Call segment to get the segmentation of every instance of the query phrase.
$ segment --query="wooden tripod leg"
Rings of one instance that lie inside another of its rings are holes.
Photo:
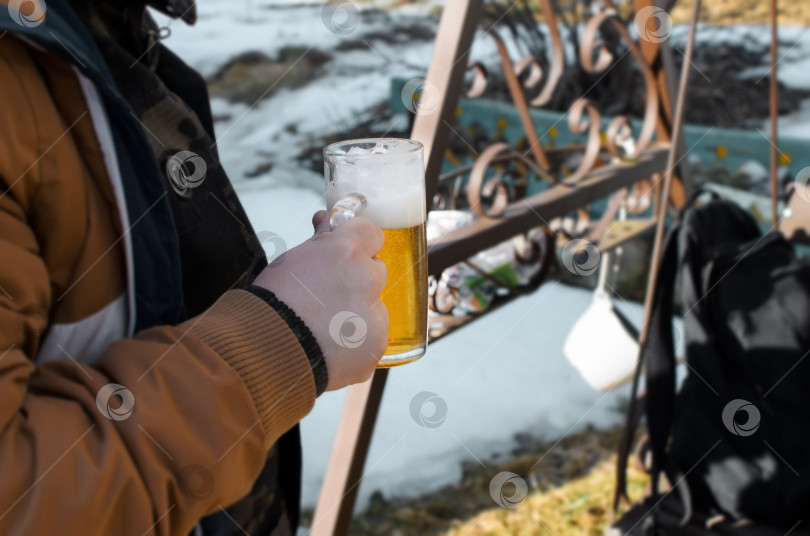
[[[349,387],[324,483],[314,517],[311,532],[312,536],[347,535],[363,470],[389,369],[378,369],[369,381]]]
[[[431,206],[438,182],[438,178],[467,64],[467,58],[481,11],[482,0],[454,0],[445,6],[437,33],[433,56],[425,84],[434,87],[440,96],[437,105],[424,112],[420,111],[415,120],[412,136],[425,146],[427,207]],[[315,536],[347,535],[361,478],[388,371],[380,368],[368,382],[353,386],[349,390],[320,497],[314,516],[311,534]]]

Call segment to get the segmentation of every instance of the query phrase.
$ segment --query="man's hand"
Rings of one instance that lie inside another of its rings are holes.
[[[376,257],[384,244],[382,229],[363,217],[354,218],[333,231],[329,230],[328,214],[320,210],[313,216],[314,236],[302,244],[286,252],[283,257],[265,268],[253,283],[271,291],[303,320],[317,341],[325,358],[328,374],[327,391],[368,380],[388,344],[388,313],[380,298],[387,276],[385,263]]]

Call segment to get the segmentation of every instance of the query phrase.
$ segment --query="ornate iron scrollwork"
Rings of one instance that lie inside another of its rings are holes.
[[[633,162],[651,144],[655,133],[660,100],[655,76],[611,1],[607,0],[593,8],[582,33],[577,60],[585,72],[603,76],[628,54],[642,76],[646,90],[643,120],[636,136],[628,116],[616,115],[603,132],[601,111],[588,97],[591,88],[574,101],[568,110],[567,127],[571,133],[585,136],[585,142],[567,147],[548,149],[543,147],[529,112],[530,108],[547,105],[557,90],[566,69],[565,47],[558,25],[558,14],[550,0],[540,0],[541,13],[547,25],[548,57],[525,56],[513,64],[504,41],[494,29],[487,32],[497,47],[501,68],[512,100],[521,118],[529,147],[519,150],[499,140],[482,151],[473,165],[440,177],[444,184],[455,179],[455,188],[445,188],[444,205],[456,208],[461,190],[458,186],[462,175],[469,173],[469,180],[464,191],[468,205],[477,216],[495,218],[502,216],[509,204],[519,202],[526,189],[513,187],[512,180],[538,180],[575,187],[603,164],[618,161]],[[626,202],[631,213],[644,212],[650,207],[652,191],[647,182],[634,187]],[[474,72],[466,97],[475,98],[485,94],[489,80],[487,69],[481,63],[472,63],[467,67]],[[611,49],[601,34],[605,25],[609,25],[618,39],[613,39],[614,47],[623,46],[623,53]],[[506,171],[511,165],[518,170]]]

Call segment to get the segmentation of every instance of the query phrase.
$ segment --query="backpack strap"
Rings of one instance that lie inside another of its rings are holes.
[[[627,483],[626,479],[627,461],[631,451],[633,438],[638,427],[642,413],[648,413],[646,400],[640,400],[637,396],[641,373],[645,363],[645,349],[642,348],[634,375],[631,393],[630,406],[623,431],[617,451],[616,488],[614,492],[613,505],[613,516],[618,509],[619,503],[622,498],[629,501],[627,494]],[[663,261],[659,269],[658,280],[658,289],[653,305],[655,309],[659,297],[664,293],[660,290],[665,283],[660,280],[664,276],[668,276],[667,291],[669,316],[665,317],[671,319],[672,299],[674,288],[677,266],[677,232],[681,224],[677,223],[669,231],[663,247]],[[691,195],[679,213],[676,222],[683,222],[686,211],[693,207],[702,195],[708,194],[712,202],[721,198],[717,193],[708,189],[700,188]],[[628,326],[627,319],[614,308],[615,312],[628,333],[634,332]],[[673,399],[674,397],[674,342],[670,342],[673,353]],[[666,425],[667,435],[671,428],[672,418],[671,412]],[[656,320],[651,318],[651,329],[661,322],[660,317]],[[648,341],[654,340],[655,334],[652,330],[648,337]],[[671,322],[668,329],[671,338]],[[637,341],[640,335],[635,329]],[[656,477],[656,492],[658,478]],[[663,441],[666,446],[666,437]],[[660,347],[660,343],[654,346]]]
[[[633,380],[630,405],[625,426],[619,443],[613,508],[614,516],[622,496],[627,500],[626,483],[627,461],[632,448],[632,442],[642,414],[646,413],[650,432],[650,444],[653,456],[652,479],[654,496],[658,496],[658,483],[663,466],[667,441],[672,425],[675,391],[675,366],[674,343],[671,321],[674,290],[677,271],[678,242],[677,238],[680,225],[676,224],[668,232],[664,245],[653,303],[648,336],[641,349]],[[636,395],[643,367],[647,376],[647,394],[643,403]],[[614,310],[623,325],[630,323],[618,311]]]
[[[667,442],[672,428],[675,400],[675,367],[676,363],[672,325],[673,301],[678,264],[678,232],[681,226],[677,223],[670,230],[666,238],[652,305],[649,334],[643,345],[640,362],[645,368],[646,390],[646,413],[652,459],[651,484],[653,501],[657,500],[660,475],[665,464]]]
[[[638,341],[640,336],[640,331],[630,319],[619,309],[615,306],[615,302],[611,304],[611,309],[613,313],[617,318],[620,324],[625,331],[633,340]]]

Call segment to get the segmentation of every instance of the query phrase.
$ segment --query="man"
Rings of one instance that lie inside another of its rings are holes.
[[[0,329],[0,534],[242,534],[291,534],[297,525],[301,450],[295,425],[311,408],[318,393],[368,379],[387,342],[387,313],[379,298],[386,276],[384,263],[374,258],[384,243],[381,230],[361,217],[330,233],[325,212],[314,215],[315,236],[270,265],[219,162],[204,80],[161,45],[143,0],[3,0],[0,19]],[[364,318],[369,332],[360,348],[346,349],[328,335],[331,318],[346,309]],[[166,13],[194,23],[194,2],[166,0],[149,3]]]

